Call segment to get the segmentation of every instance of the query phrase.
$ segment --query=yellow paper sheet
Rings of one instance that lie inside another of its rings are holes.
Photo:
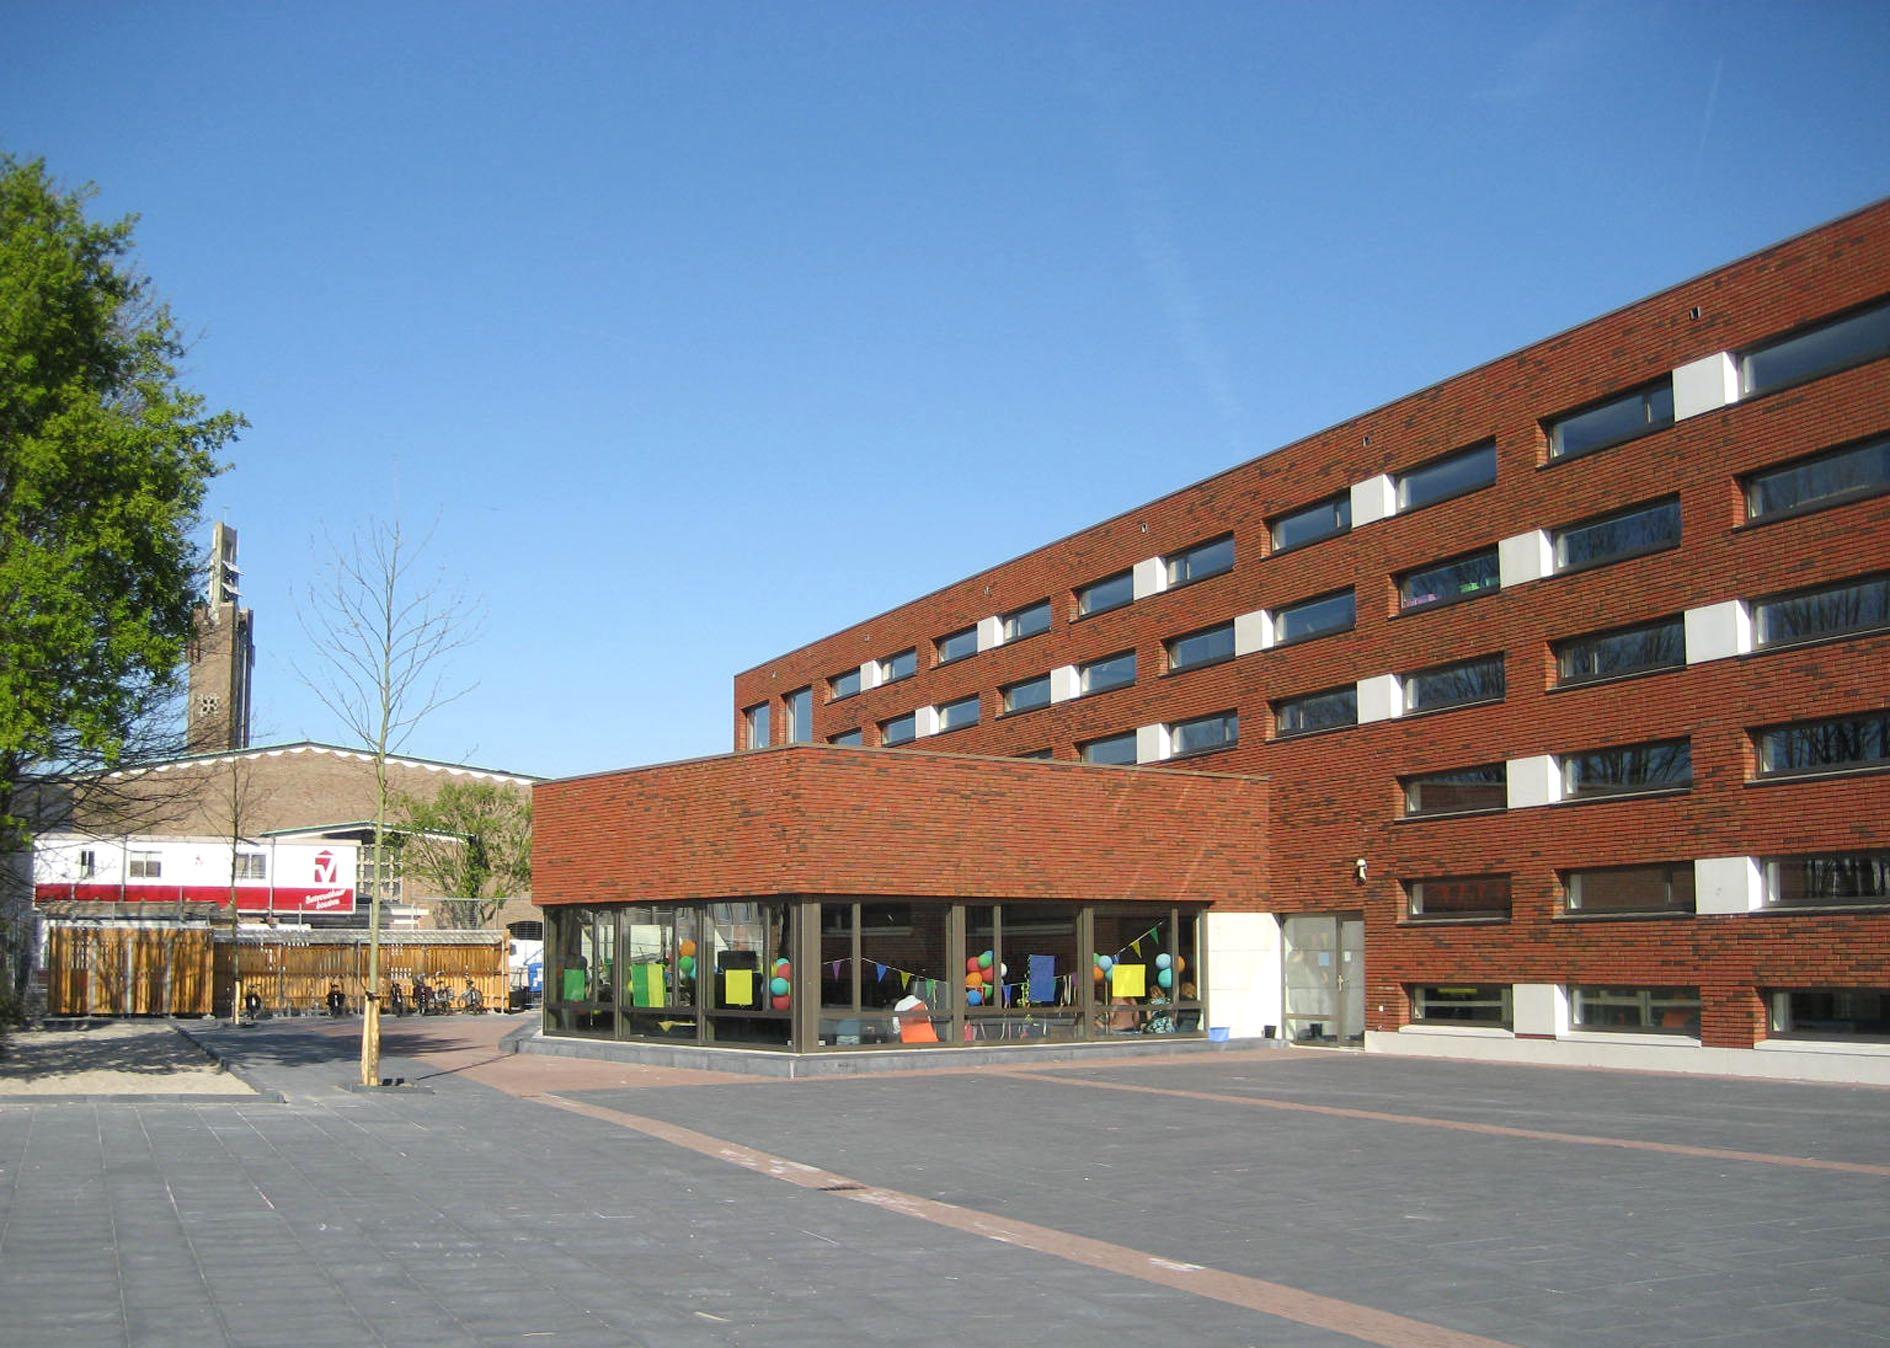
[[[725,975],[725,1000],[729,1005],[746,1007],[754,1005],[754,972],[750,970],[726,970]]]
[[[1137,998],[1146,995],[1146,965],[1116,963],[1111,970],[1112,980],[1111,988],[1113,995],[1120,997]]]

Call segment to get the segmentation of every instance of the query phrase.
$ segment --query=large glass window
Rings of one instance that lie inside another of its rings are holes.
[[[1700,1029],[1700,1000],[1698,987],[1640,987],[1578,986],[1571,988],[1571,1020],[1575,1029],[1609,1031],[1647,1032],[1698,1036]]]
[[[1094,919],[1095,947],[1090,963],[1094,1008],[1093,1034],[1105,1037],[1172,1034],[1199,1029],[1197,924],[1186,914],[1178,930],[1169,910],[1096,909]]]
[[[1752,732],[1761,777],[1802,775],[1890,765],[1890,712],[1868,712],[1768,727]]]
[[[746,743],[744,747],[751,749],[766,747],[771,743],[771,709],[769,704],[761,703],[746,709],[743,713]]]
[[[1273,704],[1277,737],[1285,737],[1338,727],[1357,725],[1356,685],[1349,686],[1280,700]]]
[[[828,679],[830,696],[830,700],[839,700],[856,695],[862,690],[861,671],[856,668],[832,676]]]
[[[977,650],[977,639],[976,626],[971,626],[937,638],[935,643],[937,664],[943,665],[975,654]]]
[[[1009,642],[1048,632],[1052,625],[1052,608],[1050,600],[1046,599],[1004,615],[1003,624],[1004,641]]]
[[[921,1045],[948,1042],[956,995],[949,965],[950,905],[879,901],[821,904],[821,998],[820,1043],[838,1046],[885,1044]]]
[[[1575,913],[1641,914],[1691,912],[1695,910],[1694,866],[1688,861],[1570,870],[1562,875],[1566,912]]]
[[[1104,765],[1133,765],[1137,760],[1135,731],[1130,731],[1089,741],[1078,746],[1081,759],[1086,763]]]
[[[1077,590],[1078,612],[1083,616],[1098,614],[1128,605],[1133,601],[1133,571],[1123,571],[1088,584]]]
[[[1833,1039],[1890,1040],[1890,988],[1843,988],[1781,990],[1771,993],[1771,1027],[1774,1034],[1800,1037]]]
[[[1557,572],[1576,571],[1676,546],[1681,540],[1681,507],[1677,498],[1631,509],[1557,531],[1554,535],[1554,558]]]
[[[1223,662],[1235,657],[1235,625],[1230,621],[1205,630],[1170,639],[1166,644],[1169,672],[1177,672]]]
[[[1559,684],[1569,685],[1681,667],[1686,662],[1683,618],[1675,616],[1648,623],[1565,639],[1554,644]]]
[[[808,687],[789,692],[785,698],[787,737],[788,743],[812,743],[814,738],[813,721],[814,698],[812,688]]]
[[[1661,380],[1552,421],[1548,426],[1551,458],[1570,458],[1610,447],[1671,425],[1675,418],[1671,375]]]
[[[917,649],[908,649],[883,658],[879,661],[881,680],[882,684],[895,682],[913,676],[917,671]]]
[[[1132,650],[1096,659],[1083,665],[1079,668],[1079,687],[1083,694],[1097,693],[1134,684],[1136,677],[1136,655]]]
[[[886,746],[896,746],[905,744],[914,740],[916,736],[916,713],[909,712],[880,723],[881,743]]]
[[[1508,918],[1511,914],[1511,877],[1506,875],[1455,876],[1412,880],[1405,883],[1408,916],[1415,919],[1477,919]]]
[[[1329,634],[1351,630],[1355,624],[1356,610],[1354,590],[1342,591],[1301,601],[1277,610],[1274,621],[1274,645],[1281,646]]]
[[[1755,640],[1759,646],[1772,646],[1878,629],[1890,625],[1890,576],[1874,576],[1776,596],[1756,602],[1753,607]]]
[[[1351,501],[1349,491],[1340,493],[1308,507],[1277,517],[1270,524],[1272,551],[1275,555],[1349,532],[1351,525]]]
[[[1209,753],[1236,745],[1238,741],[1238,715],[1232,712],[1225,712],[1176,723],[1171,726],[1171,755],[1177,757]]]
[[[1879,302],[1867,308],[1747,351],[1741,359],[1742,388],[1747,395],[1764,394],[1890,354],[1890,303]]]
[[[1413,1020],[1421,1024],[1470,1025],[1509,1028],[1512,1022],[1510,985],[1425,985],[1411,988]]]
[[[1452,603],[1495,592],[1500,586],[1498,549],[1491,547],[1466,556],[1403,573],[1398,579],[1400,608],[1404,611]]]
[[[1685,739],[1612,747],[1564,755],[1561,761],[1566,799],[1587,799],[1647,791],[1688,788],[1692,783],[1690,741]]]
[[[1491,485],[1496,481],[1497,471],[1496,445],[1491,442],[1460,451],[1409,470],[1396,478],[1397,507],[1402,511],[1413,510]]]
[[[1442,815],[1507,808],[1506,770],[1504,764],[1497,763],[1412,776],[1403,780],[1406,817]]]
[[[782,1045],[790,1043],[793,981],[790,908],[782,903],[727,902],[706,904],[701,910],[701,936],[696,957],[698,976],[709,980],[706,999],[707,1037],[711,1042]]]
[[[547,964],[547,1014],[553,1026],[561,1032],[586,1037],[610,1038],[615,1035],[618,978],[616,964],[616,910],[577,906],[559,906],[547,910],[549,945]]]
[[[1890,903],[1890,850],[1806,854],[1770,858],[1765,861],[1765,896],[1768,904],[1781,907],[1872,906]]]
[[[938,729],[940,733],[976,725],[981,717],[981,701],[979,695],[974,695],[938,706]]]
[[[1828,508],[1890,491],[1890,437],[1835,450],[1749,476],[1745,482],[1748,520],[1757,521],[1795,515]]]
[[[1081,995],[1077,906],[1044,902],[967,906],[965,980],[969,1040],[976,1041],[1068,1040],[1079,1036]]]
[[[1007,685],[1001,691],[1004,712],[1009,713],[1020,712],[1049,705],[1051,698],[1051,677],[1047,673],[1038,677]]]
[[[1496,655],[1458,663],[1404,676],[1401,680],[1405,707],[1408,712],[1422,712],[1481,702],[1502,700],[1506,694],[1505,657]]]
[[[1178,587],[1232,570],[1235,563],[1235,543],[1232,534],[1199,544],[1169,556],[1166,560],[1167,582],[1170,587]]]

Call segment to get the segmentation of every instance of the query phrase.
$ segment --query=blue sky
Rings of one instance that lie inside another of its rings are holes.
[[[726,750],[734,672],[1000,560],[1890,193],[1890,5],[1864,4],[730,4],[76,5],[0,3],[0,147],[99,186],[98,213],[141,212],[140,257],[194,340],[187,380],[252,419],[209,510],[236,525],[259,632],[258,737],[335,738],[342,732],[296,678],[306,653],[294,599],[329,534],[391,509],[433,532],[432,558],[486,603],[484,636],[455,666],[477,688],[419,728],[410,751],[556,775]]]

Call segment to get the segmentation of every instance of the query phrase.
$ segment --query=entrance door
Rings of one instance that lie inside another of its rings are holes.
[[[1292,1043],[1361,1044],[1364,1031],[1364,926],[1361,916],[1353,914],[1325,914],[1287,917],[1284,924],[1284,1036]]]

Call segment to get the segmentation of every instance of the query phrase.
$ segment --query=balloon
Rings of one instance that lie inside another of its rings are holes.
[[[977,961],[981,968],[990,968],[994,959],[994,952],[991,950],[986,950],[979,955]]]
[[[966,976],[965,985],[970,990],[978,990],[982,988],[984,984],[982,975],[977,972],[972,972]]]
[[[1157,971],[1156,980],[1159,986],[1165,990],[1173,986],[1173,970],[1164,968]]]
[[[974,974],[978,972],[980,968],[980,963],[977,957],[973,956],[966,959],[966,969],[968,974]]]
[[[775,975],[781,977],[792,977],[792,966],[785,958],[774,961],[773,971]]]
[[[692,939],[686,939],[681,942],[680,949],[680,953],[684,956],[693,958],[697,951],[697,943]]]
[[[1157,968],[1163,970],[1169,969],[1172,963],[1172,959],[1170,955],[1166,953],[1162,953],[1157,955],[1155,962]]]
[[[1100,967],[1103,972],[1107,973],[1113,968],[1115,961],[1111,956],[1101,956],[1099,960]]]
[[[772,998],[772,1006],[774,1010],[781,1011],[785,1011],[791,1009],[791,996],[780,995]]]
[[[695,960],[692,955],[684,954],[679,958],[679,966],[682,973],[686,976],[693,974],[695,967]]]
[[[1104,958],[1100,953],[1093,955],[1093,960],[1097,967],[1100,967]]]
[[[967,992],[967,1002],[969,1006],[980,1006],[983,1002],[983,996],[980,991],[974,988]]]
[[[1099,965],[1092,969],[1093,982],[1100,983],[1104,980],[1104,971]]]
[[[1184,972],[1187,966],[1187,962],[1183,956],[1178,955],[1174,957],[1174,967],[1177,973]]]
[[[1007,976],[1009,971],[1008,968],[1008,963],[1000,965],[999,971],[1000,976]]]
[[[770,982],[770,990],[777,998],[789,995],[791,986],[788,979],[776,976]]]

